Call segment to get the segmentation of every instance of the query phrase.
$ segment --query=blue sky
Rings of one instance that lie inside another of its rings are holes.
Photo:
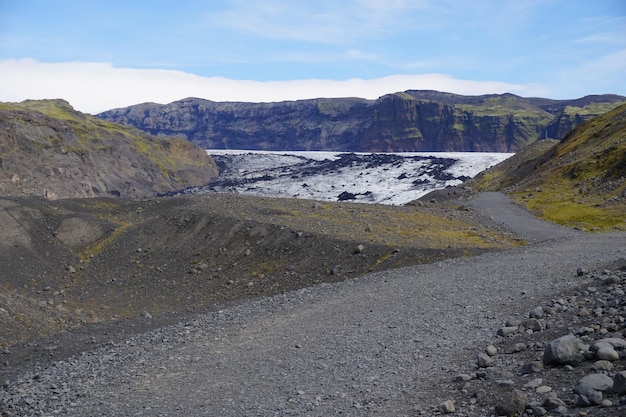
[[[65,98],[80,110],[92,113],[146,101],[167,102],[190,96],[220,101],[273,101],[317,97],[357,96],[372,99],[384,94],[411,89],[433,89],[463,94],[507,93],[554,98],[575,98],[590,94],[614,93],[626,95],[626,2],[622,0],[337,0],[296,1],[292,0],[138,1],[0,0],[0,101],[19,101],[29,98]]]

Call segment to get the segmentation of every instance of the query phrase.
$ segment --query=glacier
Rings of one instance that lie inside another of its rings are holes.
[[[378,204],[403,205],[434,190],[457,185],[486,169],[510,157],[512,153],[454,152],[378,153],[333,152],[317,151],[291,151],[207,150],[208,154],[214,158],[220,170],[220,175],[208,184],[184,190],[183,194],[198,193],[225,192],[277,197],[303,198],[324,201],[349,201]]]

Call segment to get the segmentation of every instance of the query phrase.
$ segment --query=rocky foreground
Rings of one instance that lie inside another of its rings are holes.
[[[554,297],[531,309],[525,317],[511,317],[497,331],[497,338],[477,354],[475,365],[456,375],[449,399],[440,403],[437,411],[443,414],[452,414],[459,410],[461,415],[491,415],[508,416],[521,415],[544,416],[548,415],[579,416],[620,416],[626,414],[626,260],[619,261],[620,269],[588,272],[585,268],[578,269],[577,276],[586,278],[589,284],[569,293]]]
[[[375,273],[352,281],[319,285],[289,293],[243,302],[166,327],[103,345],[72,358],[38,366],[1,389],[0,406],[5,416],[40,415],[120,416],[133,415],[217,415],[226,416],[279,415],[427,416],[447,413],[460,416],[523,415],[624,416],[625,409],[622,377],[626,368],[624,345],[626,234],[572,236],[497,253]],[[10,349],[3,356],[10,359]]]

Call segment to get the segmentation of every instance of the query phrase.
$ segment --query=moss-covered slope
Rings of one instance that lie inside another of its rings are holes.
[[[578,126],[560,142],[550,141],[540,142],[516,155],[512,158],[491,168],[470,181],[469,185],[476,190],[505,190],[514,198],[542,217],[560,224],[594,230],[606,230],[611,229],[626,230],[626,104]]]
[[[74,197],[90,197],[108,195],[122,195],[136,197],[150,196],[205,183],[218,174],[216,166],[203,150],[183,139],[161,138],[152,137],[136,129],[108,122],[76,111],[64,100],[30,100],[19,103],[0,103],[0,195],[28,195],[41,196],[52,199]]]

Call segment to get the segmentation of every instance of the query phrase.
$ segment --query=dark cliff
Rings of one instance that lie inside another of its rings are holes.
[[[510,94],[474,96],[464,96],[434,91],[407,91],[383,96],[376,100],[367,100],[358,98],[318,99],[269,103],[216,102],[195,98],[188,98],[165,105],[148,103],[108,111],[97,115],[104,119],[133,126],[155,135],[183,137],[200,146],[209,149],[302,150],[362,151],[477,151],[514,152],[531,143],[546,136],[561,138],[574,127],[582,122],[607,111],[626,101],[626,97],[612,95],[590,96],[575,100],[554,100],[538,98],[524,98]]]

